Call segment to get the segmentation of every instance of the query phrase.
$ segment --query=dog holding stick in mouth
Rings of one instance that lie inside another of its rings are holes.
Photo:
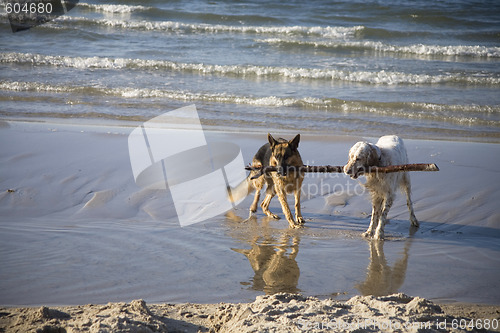
[[[381,137],[376,144],[365,142],[358,142],[349,150],[349,159],[347,163],[344,167],[344,173],[348,175],[353,179],[357,179],[361,175],[365,175],[366,179],[365,187],[370,191],[372,203],[372,212],[370,224],[363,236],[368,237],[372,237],[378,240],[384,239],[384,227],[387,222],[387,216],[395,198],[395,196],[398,186],[406,195],[408,208],[410,215],[410,222],[413,227],[418,227],[419,223],[415,216],[411,196],[411,186],[409,174],[407,172],[385,173],[367,173],[370,167],[377,167],[393,165],[408,164],[407,152],[402,139],[393,135]]]
[[[252,163],[252,167],[263,168],[269,166],[277,167],[277,172],[263,175],[254,179],[252,177],[259,175],[259,171],[251,171],[247,179],[240,184],[235,188],[231,190],[231,200],[236,201],[254,190],[256,191],[253,202],[250,207],[250,216],[257,211],[257,206],[259,201],[262,188],[267,184],[265,197],[261,204],[262,210],[266,215],[275,219],[280,218],[269,210],[269,205],[272,198],[277,195],[282,207],[283,212],[291,228],[299,228],[305,223],[301,213],[300,197],[301,195],[301,188],[304,177],[304,173],[298,170],[303,164],[298,148],[301,134],[297,134],[292,140],[288,140],[281,138],[276,139],[270,134],[268,134],[268,142],[259,149],[253,158]],[[287,200],[287,194],[294,194],[295,202],[295,219],[292,215]],[[293,170],[288,167],[298,167]]]

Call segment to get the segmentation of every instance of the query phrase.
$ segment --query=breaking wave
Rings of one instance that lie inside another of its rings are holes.
[[[107,26],[115,28],[151,31],[160,31],[190,33],[238,33],[262,35],[316,37],[326,38],[323,40],[306,40],[275,37],[264,39],[258,39],[257,42],[291,47],[295,46],[334,49],[343,49],[387,53],[401,55],[449,56],[495,58],[500,58],[500,47],[494,46],[490,47],[478,45],[431,45],[423,44],[401,45],[392,45],[377,41],[358,41],[352,39],[362,35],[367,28],[363,26],[342,27],[338,26],[279,26],[229,25],[197,23],[185,23],[173,21],[122,20],[118,19],[98,19],[82,17],[62,16],[55,21],[62,22]],[[138,6],[114,5],[87,5],[100,10],[121,13],[137,10],[146,10],[150,7]]]
[[[500,106],[476,105],[443,105],[430,103],[349,101],[333,98],[320,98],[306,97],[300,98],[269,96],[262,97],[246,96],[240,96],[223,93],[207,93],[172,90],[124,87],[79,86],[57,85],[35,82],[7,81],[0,81],[0,90],[24,92],[68,93],[101,96],[110,96],[134,99],[147,98],[163,98],[181,101],[187,101],[212,102],[228,104],[240,104],[261,107],[297,107],[302,109],[321,110],[344,113],[365,113],[390,117],[435,120],[461,124],[500,127],[500,119],[496,120],[496,115],[500,114]]]
[[[36,66],[42,65],[86,69],[120,69],[165,70],[191,72],[205,75],[210,74],[243,77],[250,77],[254,76],[261,77],[307,79],[316,79],[359,83],[392,85],[407,84],[429,84],[456,83],[480,85],[500,85],[500,78],[487,76],[483,73],[464,74],[450,73],[435,75],[394,72],[382,70],[377,72],[365,71],[353,71],[319,68],[282,67],[249,65],[215,65],[199,63],[186,63],[163,60],[156,60],[98,57],[79,57],[57,56],[12,52],[10,53],[0,53],[0,63],[29,64]]]
[[[78,2],[78,6],[82,8],[87,8],[96,11],[100,12],[117,13],[129,13],[139,11],[144,11],[152,8],[151,7],[147,7],[140,5],[122,5],[100,4],[91,4]]]
[[[353,36],[365,28],[362,26],[346,27],[296,26],[282,26],[228,25],[197,23],[195,24],[172,21],[121,20],[117,19],[94,19],[83,17],[60,16],[57,20],[59,22],[65,22],[108,26],[116,28],[131,29],[150,31],[166,31],[190,33],[237,33],[260,34],[294,35],[311,36],[317,36],[329,38],[343,38]]]
[[[265,43],[289,46],[307,46],[319,48],[340,49],[356,49],[362,51],[370,51],[387,53],[404,54],[443,56],[457,56],[480,57],[500,58],[500,47],[490,47],[475,45],[449,45],[449,46],[417,44],[413,45],[401,46],[386,44],[381,42],[369,41],[313,41],[295,40],[275,38],[270,38],[258,41]]]

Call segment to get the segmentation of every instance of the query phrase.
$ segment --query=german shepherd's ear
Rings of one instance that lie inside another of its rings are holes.
[[[268,134],[268,140],[271,148],[275,146],[277,143],[277,142],[272,136],[269,132]]]
[[[299,144],[300,138],[300,134],[298,134],[293,138],[295,139],[290,140],[289,143],[290,147],[295,150],[297,149]]]

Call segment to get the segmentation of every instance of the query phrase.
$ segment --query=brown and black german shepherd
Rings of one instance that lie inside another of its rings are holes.
[[[250,216],[257,211],[257,207],[262,189],[266,183],[266,195],[261,205],[263,211],[266,215],[275,219],[280,219],[277,215],[272,213],[269,209],[269,205],[272,198],[277,194],[282,207],[283,212],[291,228],[299,228],[304,222],[301,212],[300,205],[301,188],[304,176],[303,172],[288,170],[286,169],[290,166],[298,167],[303,165],[301,157],[298,151],[298,147],[300,139],[300,134],[296,135],[295,138],[289,141],[282,138],[274,139],[271,134],[268,134],[268,143],[262,146],[255,155],[252,162],[252,166],[257,167],[276,166],[279,170],[252,180],[251,178],[259,173],[256,171],[251,171],[247,179],[231,191],[233,201],[237,201],[254,190],[256,191],[252,205],[250,207]],[[286,195],[294,193],[295,201],[295,220],[292,216],[287,200]]]

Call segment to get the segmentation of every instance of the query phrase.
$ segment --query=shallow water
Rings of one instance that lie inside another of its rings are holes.
[[[390,213],[385,242],[371,242],[361,237],[369,222],[370,204],[358,183],[342,175],[308,175],[301,207],[307,224],[300,230],[290,230],[286,221],[269,220],[259,209],[256,218],[246,221],[251,198],[247,198],[236,210],[188,227],[179,226],[169,191],[142,189],[135,185],[127,149],[127,137],[132,127],[89,127],[45,123],[13,124],[0,128],[0,141],[12,143],[0,150],[0,166],[0,301],[6,305],[21,305],[102,303],[142,298],[149,302],[227,302],[250,301],[258,295],[283,291],[343,299],[359,294],[381,295],[400,292],[441,301],[460,301],[498,304],[500,296],[497,286],[500,273],[500,216],[496,199],[499,195],[497,162],[500,148],[495,144],[460,143],[406,140],[410,160],[417,162],[436,162],[441,169],[439,173],[412,173],[414,211],[422,224],[418,230],[410,232],[406,203],[399,195]],[[351,137],[303,137],[300,144],[303,160],[307,163],[319,165],[344,161],[349,147],[358,139]],[[245,161],[249,161],[262,142],[262,135],[244,135],[240,133],[206,132],[207,138],[233,142],[241,147]],[[278,201],[273,199],[270,209],[283,217]]]
[[[263,2],[152,1],[80,2],[74,9],[54,21],[24,32],[12,34],[5,14],[0,18],[0,100],[2,104],[0,115],[11,118],[25,117],[102,118],[146,120],[172,109],[192,103],[197,105],[203,124],[260,130],[277,129],[341,134],[362,132],[374,136],[393,133],[415,138],[441,138],[495,142],[500,141],[500,82],[499,3],[495,1],[446,1],[437,3],[425,1],[349,1],[302,3]]]
[[[285,222],[274,222],[261,217],[256,221],[241,223],[229,219],[188,227],[143,221],[104,222],[88,221],[73,222],[52,220],[42,223],[2,222],[1,242],[2,260],[2,304],[17,305],[105,303],[111,301],[125,301],[142,298],[149,302],[200,302],[205,303],[249,301],[262,293],[295,292],[321,297],[331,297],[342,300],[357,294],[368,295],[384,295],[400,292],[441,301],[476,302],[498,304],[500,295],[496,287],[500,270],[498,230],[478,230],[481,235],[468,235],[468,231],[477,228],[443,231],[438,224],[424,222],[413,238],[407,235],[407,221],[394,221],[386,230],[391,234],[385,242],[367,241],[360,236],[367,223],[366,219],[313,217],[305,230],[289,230]]]

